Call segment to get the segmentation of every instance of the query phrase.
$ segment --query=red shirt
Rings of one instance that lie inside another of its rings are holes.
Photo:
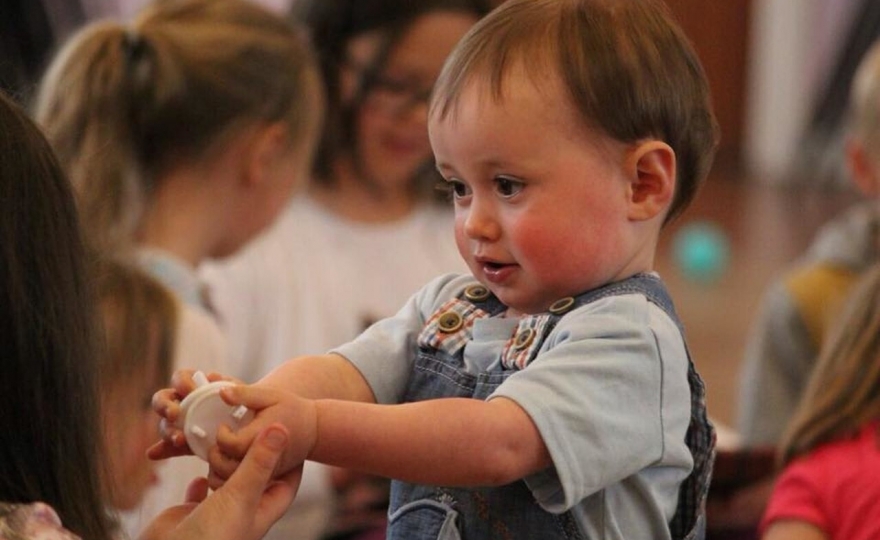
[[[880,440],[877,435],[880,422],[873,422],[864,427],[857,437],[833,442],[823,445],[809,454],[792,462],[784,469],[777,481],[760,525],[761,535],[774,520],[787,519],[801,520],[815,525],[821,529],[833,540],[880,540]]]

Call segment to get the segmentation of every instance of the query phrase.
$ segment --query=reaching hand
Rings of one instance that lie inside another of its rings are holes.
[[[206,478],[197,479],[190,486],[185,504],[167,509],[155,519],[141,535],[139,540],[199,540],[205,538],[216,540],[256,540],[263,537],[268,530],[283,514],[293,501],[301,479],[302,467],[296,468],[280,476],[276,475],[276,468],[290,440],[287,430],[282,425],[273,424],[260,431],[238,467],[221,488],[208,496]]]
[[[225,426],[221,426],[217,433],[217,445],[208,452],[208,461],[210,466],[209,485],[213,488],[217,488],[233,475],[258,434],[269,425],[278,424],[285,425],[291,434],[291,439],[278,465],[276,474],[283,475],[302,466],[303,461],[308,458],[315,444],[316,438],[317,419],[314,401],[300,397],[292,393],[266,386],[256,385],[242,385],[222,389],[220,393],[224,401],[231,405],[243,405],[257,413],[254,419],[234,433]]]

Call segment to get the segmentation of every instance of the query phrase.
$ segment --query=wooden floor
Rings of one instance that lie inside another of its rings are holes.
[[[670,290],[684,324],[694,361],[707,384],[709,414],[718,421],[732,427],[735,418],[738,376],[747,332],[759,306],[761,295],[768,283],[807,247],[818,227],[835,214],[858,199],[852,191],[808,189],[803,186],[777,187],[738,175],[714,173],[686,213],[668,227],[659,248],[657,268]],[[724,272],[714,281],[707,283],[689,279],[677,263],[673,253],[674,240],[683,227],[696,222],[710,222],[722,228],[729,243],[729,261]]]

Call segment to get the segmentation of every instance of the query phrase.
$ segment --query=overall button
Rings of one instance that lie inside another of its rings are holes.
[[[437,322],[440,331],[444,333],[453,333],[460,329],[463,325],[463,318],[457,312],[449,311],[440,315]]]
[[[480,285],[473,285],[466,288],[464,292],[466,298],[471,301],[476,302],[480,302],[485,300],[489,298],[490,292],[486,286]]]
[[[557,315],[561,315],[569,311],[573,306],[576,300],[572,297],[566,297],[556,301],[549,307],[548,311],[552,314]]]
[[[534,340],[536,333],[533,328],[527,328],[517,334],[514,341],[514,349],[520,350],[524,349],[531,345]]]

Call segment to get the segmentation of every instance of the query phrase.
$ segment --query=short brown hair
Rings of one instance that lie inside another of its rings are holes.
[[[622,142],[634,142],[647,138],[662,140],[673,148],[677,161],[676,194],[665,220],[671,220],[688,206],[708,173],[718,141],[718,129],[713,113],[705,74],[693,48],[665,5],[659,0],[508,0],[476,25],[462,40],[447,62],[435,88],[430,114],[444,117],[454,107],[464,87],[476,77],[485,77],[495,100],[502,100],[505,78],[514,64],[523,66],[538,87],[546,80],[560,81],[584,124]]]

